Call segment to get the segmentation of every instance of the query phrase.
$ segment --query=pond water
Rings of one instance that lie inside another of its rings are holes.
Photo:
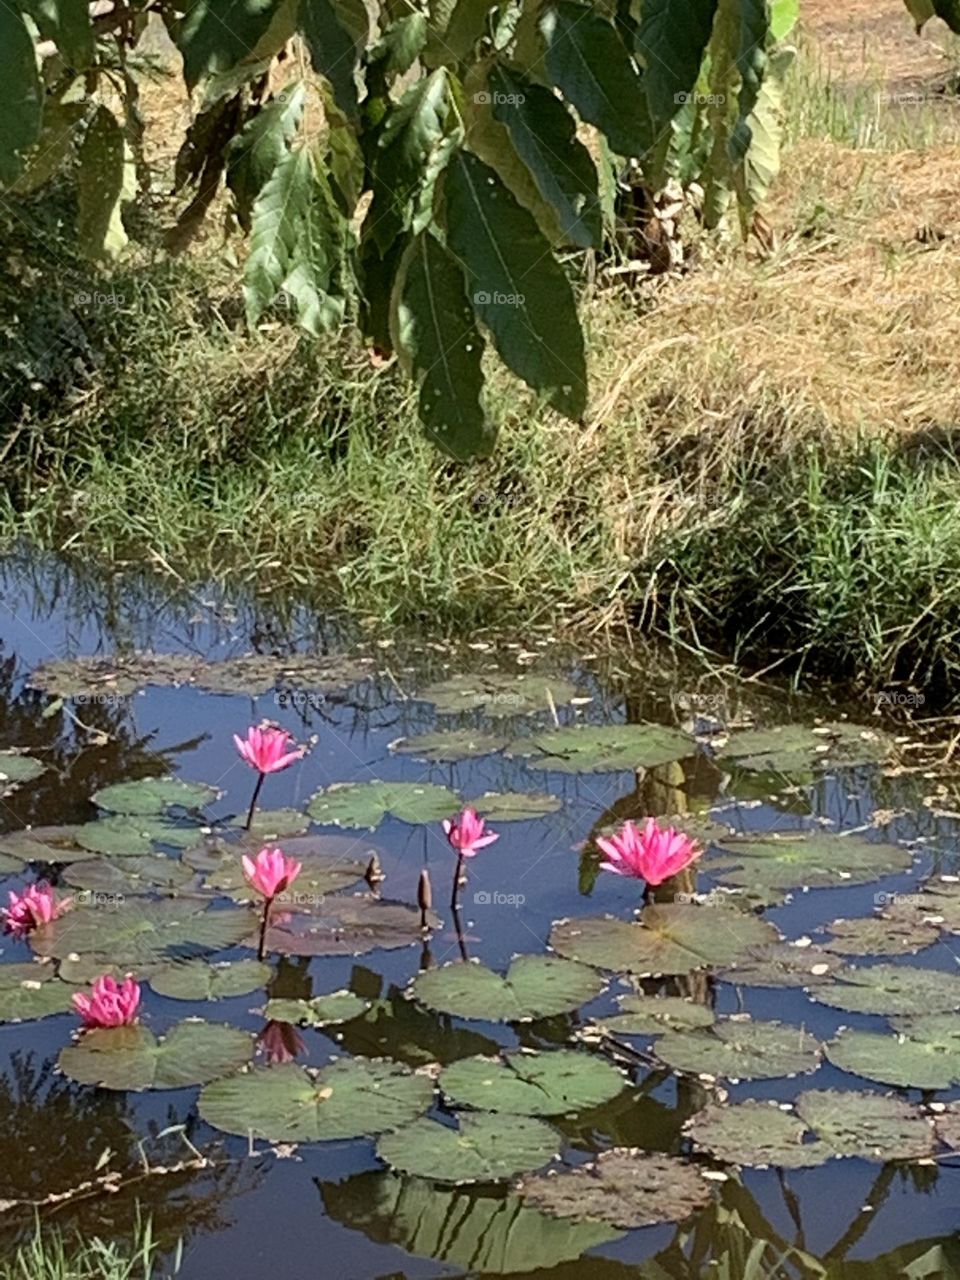
[[[0,956],[0,1230],[8,1247],[41,1220],[122,1237],[143,1211],[190,1280],[332,1276],[349,1280],[484,1274],[629,1280],[698,1277],[960,1277],[960,1109],[957,835],[948,775],[933,776],[892,706],[844,706],[767,686],[688,676],[662,654],[592,652],[545,634],[515,642],[467,636],[458,644],[368,642],[306,612],[203,595],[168,600],[144,584],[86,580],[56,565],[9,560],[0,587],[0,750],[16,749],[44,768],[0,757],[11,783],[0,804],[2,894],[46,877],[73,908],[23,941],[6,936]],[[265,781],[259,831],[304,861],[300,895],[287,899],[268,934],[264,970],[255,965],[259,909],[238,868],[255,774],[239,759],[231,736],[267,719],[309,749],[304,759]],[[707,847],[695,871],[659,887],[643,911],[643,882],[598,870],[597,836],[648,815],[667,816]],[[68,997],[107,969],[142,981],[140,1030],[80,1032]],[[472,800],[500,837],[470,860],[459,915],[449,906],[455,861],[440,822]],[[434,891],[426,933],[416,903],[424,868]],[[383,878],[373,895],[362,877],[374,853]],[[133,786],[168,776],[203,788]],[[498,984],[517,955],[529,959]]]

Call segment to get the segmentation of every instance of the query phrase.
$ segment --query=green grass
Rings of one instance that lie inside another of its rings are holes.
[[[33,1237],[0,1263],[0,1280],[165,1280],[180,1268],[175,1261],[174,1271],[160,1271],[158,1264],[159,1251],[148,1222],[137,1226],[136,1237],[129,1249],[95,1238],[84,1241],[67,1237],[57,1228],[41,1227],[39,1223]]]

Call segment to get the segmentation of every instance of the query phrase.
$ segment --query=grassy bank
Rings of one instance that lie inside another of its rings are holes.
[[[95,277],[58,238],[56,201],[42,202],[0,270],[8,354],[0,359],[0,469],[7,484],[0,530],[110,562],[136,558],[188,581],[217,576],[302,592],[392,625],[424,622],[449,630],[563,617],[591,626],[638,624],[762,667],[775,663],[880,681],[906,678],[941,687],[960,659],[960,457],[960,291],[954,238],[960,230],[952,183],[960,160],[960,115],[933,94],[907,105],[885,92],[883,74],[848,88],[808,49],[791,96],[790,144],[771,217],[779,242],[768,256],[733,244],[699,243],[695,272],[657,285],[594,285],[584,294],[593,386],[588,420],[579,430],[542,410],[506,375],[495,376],[489,409],[502,425],[495,457],[468,469],[447,464],[419,437],[407,387],[349,340],[316,344],[299,339],[279,315],[258,335],[244,331],[233,272],[216,241],[172,265],[161,258]],[[43,267],[25,308],[22,285]]]

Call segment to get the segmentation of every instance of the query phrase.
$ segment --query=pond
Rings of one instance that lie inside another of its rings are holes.
[[[0,959],[0,1230],[7,1248],[41,1221],[122,1238],[145,1213],[184,1277],[207,1280],[331,1274],[349,1279],[475,1275],[648,1280],[699,1277],[960,1277],[960,974],[955,779],[894,702],[854,705],[685,671],[672,654],[593,650],[557,636],[376,641],[301,610],[204,594],[168,599],[142,583],[96,579],[20,559],[7,562],[0,600],[1,898],[43,880],[66,909],[21,936],[6,934]],[[659,886],[602,869],[598,842],[653,816],[699,842],[703,856]],[[83,1029],[72,998],[104,974],[135,977],[142,994],[132,1025]],[[262,781],[251,833],[243,828],[260,771],[242,760],[233,738],[269,721],[304,753]],[[262,845],[278,846],[302,868],[268,908],[242,868]],[[451,902],[458,860],[443,826],[470,804],[498,838],[464,860],[456,911]]]

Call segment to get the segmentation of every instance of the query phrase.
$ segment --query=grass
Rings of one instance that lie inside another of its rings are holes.
[[[257,335],[244,331],[233,268],[216,245],[171,263],[161,258],[96,276],[58,237],[69,192],[28,211],[33,234],[0,265],[0,329],[8,341],[0,362],[0,531],[113,565],[134,560],[187,583],[214,577],[338,605],[385,626],[412,625],[459,633],[472,627],[562,621],[596,628],[641,624],[684,644],[735,652],[744,663],[943,685],[960,659],[960,516],[952,504],[960,469],[953,423],[960,421],[960,286],[952,241],[960,232],[953,182],[960,155],[960,112],[945,100],[894,101],[880,71],[857,87],[838,83],[808,43],[795,70],[783,174],[768,216],[780,239],[770,255],[713,240],[697,243],[698,270],[636,290],[583,287],[593,389],[587,422],[578,428],[545,411],[504,372],[492,370],[489,408],[502,427],[495,457],[466,469],[448,464],[420,437],[408,388],[349,339],[318,344],[298,338],[278,312]],[[23,308],[24,277],[41,281]]]
[[[158,1265],[159,1250],[148,1223],[138,1225],[135,1239],[128,1250],[96,1238],[84,1241],[69,1238],[57,1228],[37,1227],[33,1237],[0,1262],[0,1280],[160,1280],[177,1272],[179,1265],[176,1261],[173,1272],[160,1272]]]

